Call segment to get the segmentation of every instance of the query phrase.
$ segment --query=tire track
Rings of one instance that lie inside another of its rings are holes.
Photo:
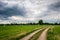
[[[37,40],[47,40],[47,32],[50,28],[50,27],[46,29],[45,29],[42,33]]]
[[[42,28],[42,29],[37,30],[34,32],[26,36],[19,40],[28,40],[35,34],[44,29],[46,28]]]

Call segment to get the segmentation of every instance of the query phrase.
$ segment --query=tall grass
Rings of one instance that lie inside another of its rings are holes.
[[[56,25],[52,26],[54,28],[51,28],[48,32],[48,40],[60,40],[60,25]]]
[[[28,33],[29,33],[38,28],[49,27],[51,25],[7,25],[9,26],[6,25],[4,26],[0,26],[0,40],[8,40],[12,38],[21,37],[19,36],[24,35]]]
[[[10,25],[8,26],[0,26],[0,40],[7,40],[13,37],[16,37],[27,33],[32,31],[37,28],[41,28],[39,26],[41,25]]]

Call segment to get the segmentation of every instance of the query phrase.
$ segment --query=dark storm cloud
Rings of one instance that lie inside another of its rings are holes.
[[[1,1],[0,2],[0,10],[4,10],[6,5],[8,4]]]
[[[23,11],[23,9],[18,10],[16,7],[11,7],[13,8],[7,8],[4,10],[0,10],[0,15],[8,17],[9,16],[16,16],[17,15],[24,16],[25,11]]]
[[[2,2],[0,2],[0,17],[7,18],[13,16],[25,16],[26,12],[24,7],[20,8],[19,8],[16,6],[10,7],[12,8],[7,7],[3,7],[5,6],[8,5]]]
[[[4,7],[6,5],[8,4],[2,2],[1,0],[0,2],[0,7]]]
[[[12,23],[17,22],[18,24],[18,22],[22,23],[23,22],[36,22],[41,19],[42,19],[46,22],[56,22],[57,19],[60,23],[59,19],[60,21],[60,2],[57,0],[0,0],[1,1],[3,2],[0,2],[0,23],[7,23],[14,22]],[[24,6],[24,7],[23,8],[23,6]],[[27,15],[27,16],[26,17],[26,15]]]
[[[55,11],[60,11],[60,1],[54,3],[50,5],[49,4],[49,9]]]

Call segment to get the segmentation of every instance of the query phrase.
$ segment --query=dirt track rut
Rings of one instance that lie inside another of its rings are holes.
[[[28,40],[35,34],[39,32],[39,31],[44,29],[45,28],[37,30],[36,31],[26,36],[19,40]]]
[[[41,33],[41,34],[37,40],[47,40],[47,32],[50,28],[50,27],[46,29]]]

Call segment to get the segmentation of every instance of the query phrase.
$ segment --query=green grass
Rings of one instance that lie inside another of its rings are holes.
[[[0,40],[8,40],[13,38],[17,38],[18,37],[19,38],[24,36],[25,34],[25,36],[34,31],[35,29],[40,28],[49,27],[51,25],[7,25],[9,26],[5,25],[7,26],[0,26]],[[56,28],[56,30],[57,30],[57,29]],[[58,33],[59,33],[59,32],[58,31]],[[49,35],[50,35],[50,34],[49,33]]]
[[[32,31],[37,28],[40,28],[40,25],[12,25],[8,26],[0,26],[0,40],[9,40],[11,38],[23,35]]]
[[[51,27],[54,27],[50,29],[48,33],[48,40],[60,40],[60,25],[55,25]]]
[[[54,30],[54,34],[55,40],[60,40],[60,24],[59,26],[55,26]]]

